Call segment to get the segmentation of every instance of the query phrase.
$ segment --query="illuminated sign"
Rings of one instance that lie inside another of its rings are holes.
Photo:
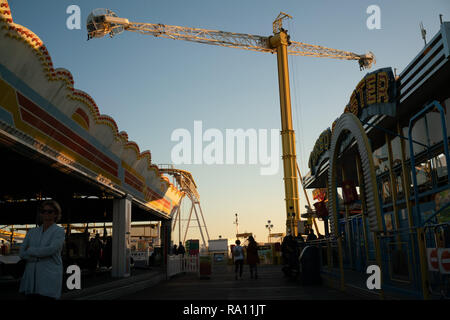
[[[384,68],[368,74],[360,81],[351,96],[349,102],[345,108],[344,112],[350,112],[354,114],[359,118],[363,120],[373,115],[380,114],[385,114],[391,116],[395,116],[397,95],[397,85],[391,68]]]
[[[312,193],[313,195],[313,200],[324,201],[326,198],[327,200],[327,189],[325,188],[316,188],[318,189],[314,189]]]
[[[396,114],[396,109],[398,94],[397,84],[393,72],[391,68],[383,68],[374,72],[367,74],[358,84],[352,94],[349,102],[345,108],[344,112],[349,112],[355,114],[362,122],[372,115],[382,114],[394,117]],[[308,164],[312,175],[316,175],[318,167],[326,158],[326,152],[330,149],[331,138],[337,119],[332,123],[332,129],[328,128],[321,134],[315,144],[310,156]]]
[[[323,131],[317,140],[315,144],[312,152],[311,152],[308,164],[312,174],[315,175],[316,169],[316,168],[321,157],[325,152],[329,150],[331,141],[331,131],[328,127],[325,131]]]

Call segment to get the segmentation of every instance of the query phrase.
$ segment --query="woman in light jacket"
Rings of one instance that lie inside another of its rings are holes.
[[[24,293],[28,298],[35,299],[59,299],[62,291],[63,269],[61,254],[65,238],[65,234],[64,229],[55,224],[61,219],[61,209],[59,205],[56,201],[44,201],[40,207],[40,226],[29,230],[20,249],[19,256],[27,262],[23,276],[21,280],[19,291]]]

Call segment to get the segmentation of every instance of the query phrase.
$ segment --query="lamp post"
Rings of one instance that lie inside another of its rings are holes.
[[[235,220],[234,224],[236,224],[236,238],[238,234],[239,234],[238,229],[238,215],[239,214],[235,213]]]
[[[270,220],[268,220],[266,226],[266,227],[269,231],[268,239],[268,243],[270,243],[270,234],[272,227],[273,229],[273,223],[272,225]]]

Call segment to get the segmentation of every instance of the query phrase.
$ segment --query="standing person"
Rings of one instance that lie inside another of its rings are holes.
[[[242,280],[243,265],[244,257],[243,249],[240,245],[240,240],[236,240],[235,242],[236,246],[234,248],[233,253],[235,265],[235,279],[238,280],[238,270],[239,272],[239,276]]]
[[[62,290],[63,268],[61,254],[65,238],[65,230],[55,224],[61,219],[61,209],[59,205],[56,201],[44,201],[39,208],[39,227],[29,230],[20,248],[19,256],[26,261],[25,270],[20,285],[19,291],[24,293],[30,299],[56,299],[60,298]]]
[[[104,260],[104,265],[108,268],[110,268],[112,264],[112,238],[111,236],[107,236],[105,245],[103,258]]]
[[[182,246],[182,242],[179,242],[179,245],[177,251],[178,254],[182,255],[182,257],[184,257],[185,251],[185,249],[183,245]]]
[[[172,249],[172,253],[173,255],[177,255],[178,254],[177,245],[174,245]]]
[[[259,259],[257,247],[257,243],[256,242],[252,236],[248,237],[249,244],[247,248],[247,262],[250,268],[251,279],[252,278],[253,280],[253,273],[256,280],[257,278],[257,265],[260,261]]]
[[[97,268],[98,267],[102,256],[103,244],[100,238],[99,232],[98,234],[97,232],[93,241],[93,248],[95,263],[95,268]]]
[[[96,271],[101,257],[102,247],[103,246],[98,233],[96,233],[95,237],[90,240],[89,245],[88,253],[89,257],[89,269],[94,275]]]
[[[297,242],[294,236],[290,235],[288,238],[289,263],[295,270],[296,268],[297,270],[299,261],[298,262],[299,254],[299,247]]]
[[[289,234],[284,237],[281,245],[282,259],[282,263],[283,265],[287,265],[288,263],[288,245]]]
[[[318,239],[316,238],[318,237],[314,234],[314,230],[311,228],[310,230],[309,228],[309,233],[307,237],[306,241],[310,241]]]
[[[282,246],[283,262],[284,266],[282,270],[288,276],[293,276],[298,274],[299,270],[299,265],[298,261],[299,253],[299,247],[297,242],[295,238],[289,233],[283,240]]]
[[[88,255],[88,268],[91,273],[95,274],[96,268],[95,246],[94,242],[94,238],[91,238],[88,243],[87,247]]]
[[[7,253],[7,247],[5,243],[4,244],[4,240],[1,240],[1,255],[6,255]]]
[[[305,246],[305,241],[300,233],[295,238],[295,239],[297,243],[298,247],[298,252],[299,250],[298,254],[301,254],[302,251]]]

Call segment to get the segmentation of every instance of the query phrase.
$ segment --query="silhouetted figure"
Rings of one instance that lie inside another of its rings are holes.
[[[259,259],[257,247],[257,243],[256,242],[252,236],[248,237],[249,244],[247,248],[247,262],[249,266],[250,270],[251,277],[253,280],[253,275],[257,280],[257,265],[260,261]]]
[[[298,247],[298,253],[300,256],[300,254],[305,246],[305,241],[303,237],[302,238],[301,234],[298,234],[297,238],[296,236],[295,239],[296,240]]]
[[[309,233],[306,240],[307,242],[310,241],[318,239],[316,238],[318,237],[314,234],[314,230],[313,229],[309,229]]]
[[[90,239],[88,255],[89,255],[89,269],[94,272],[95,272],[99,263],[101,255],[103,245],[100,239],[100,237],[98,233],[96,233],[95,238]]]
[[[174,245],[172,250],[172,254],[175,255],[177,255],[178,254],[177,245]]]
[[[235,278],[237,281],[238,277],[238,273],[239,271],[239,276],[242,280],[243,265],[244,259],[244,254],[243,249],[240,245],[240,240],[236,240],[235,243],[236,245],[233,250],[233,254],[235,266]]]
[[[184,246],[183,247],[182,242],[179,242],[179,245],[177,250],[177,254],[184,256],[185,252],[186,252]]]
[[[111,236],[107,236],[106,238],[106,242],[104,246],[103,255],[103,265],[108,268],[111,267],[112,263],[112,238]]]
[[[1,255],[6,255],[7,249],[7,247],[4,241],[5,240],[1,240]]]
[[[286,276],[294,276],[298,274],[299,268],[298,258],[299,256],[299,250],[298,245],[296,239],[292,235],[288,234],[283,240],[282,247],[282,256],[284,265],[283,270]]]

